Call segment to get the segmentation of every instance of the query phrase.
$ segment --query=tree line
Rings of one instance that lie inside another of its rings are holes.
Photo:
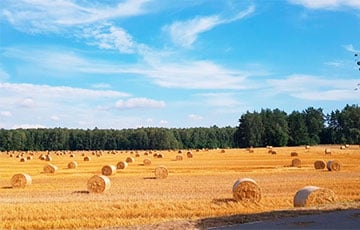
[[[91,130],[59,128],[45,129],[0,129],[0,151],[13,150],[101,150],[134,150],[163,149],[182,149],[221,148],[273,146],[291,146],[325,144],[360,144],[360,107],[356,105],[346,105],[341,111],[337,110],[325,115],[322,109],[310,107],[301,112],[295,111],[289,114],[278,109],[263,109],[259,112],[246,112],[239,118],[239,127],[224,127],[220,128],[216,126],[192,128],[145,128],[114,130],[116,129],[101,129],[95,128]]]

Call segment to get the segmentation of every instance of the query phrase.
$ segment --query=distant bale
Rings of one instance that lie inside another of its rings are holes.
[[[301,167],[301,160],[298,158],[294,158],[291,163],[291,166],[294,167]]]
[[[27,158],[23,157],[21,157],[20,160],[20,162],[26,162],[27,160]]]
[[[290,156],[291,154],[291,157],[297,157],[298,155],[298,153],[296,152],[291,152]]]
[[[136,160],[132,157],[127,157],[125,161],[128,163],[134,163],[135,161]]]
[[[156,154],[155,152],[153,155],[154,158],[157,158],[158,156],[157,152]]]
[[[11,179],[10,182],[12,187],[15,188],[25,188],[27,186],[32,184],[32,179],[30,175],[23,173],[19,174],[15,174]]]
[[[325,154],[330,155],[331,153],[331,149],[327,148],[325,150]]]
[[[293,202],[294,203],[294,207],[307,207],[328,204],[335,202],[336,198],[335,194],[332,190],[323,188],[321,188],[314,186],[307,186],[296,192]]]
[[[157,155],[157,158],[164,158],[164,154],[161,153]]]
[[[181,154],[177,154],[179,155],[176,155],[176,161],[182,161],[183,160],[183,156]]]
[[[333,160],[331,160],[327,162],[327,169],[330,171],[340,171],[341,167],[341,163],[339,161]]]
[[[222,148],[221,153],[225,153],[226,152],[224,148],[223,150]]]
[[[233,188],[232,190],[234,199],[239,202],[245,202],[258,203],[261,199],[261,190],[257,183],[252,179],[248,178],[243,178],[238,180],[234,183]]]
[[[39,157],[40,160],[46,160],[46,156],[43,154],[42,153]]]
[[[45,157],[45,161],[52,161],[52,157],[50,155],[46,155]]]
[[[91,159],[91,157],[89,156],[85,156],[83,160],[86,161],[90,161]]]
[[[344,145],[340,146],[341,151],[342,150],[345,150],[347,148],[345,147],[347,146]]]
[[[326,165],[325,161],[322,160],[318,160],[314,162],[314,168],[318,170],[319,169],[325,169]]]
[[[346,143],[345,148],[349,148],[350,147],[348,143],[347,145]]]
[[[106,176],[102,175],[94,175],[88,180],[87,184],[87,188],[90,193],[102,193],[110,189],[111,185],[110,179]]]
[[[145,158],[143,161],[143,163],[146,167],[147,166],[151,165],[152,162],[151,161],[149,158]]]
[[[306,148],[304,149],[309,150],[310,148],[310,146],[308,145],[304,147]]]
[[[271,155],[276,155],[277,153],[275,150],[271,149],[267,151],[269,152],[267,153],[273,154]]]
[[[31,156],[27,156],[27,160],[32,160],[33,158],[33,156],[29,155]]]
[[[193,156],[192,152],[188,151],[190,152],[187,152],[187,157],[189,158],[193,158]]]
[[[128,163],[125,161],[121,161],[117,163],[116,168],[119,169],[124,169],[128,167]]]
[[[156,166],[154,173],[155,173],[155,177],[159,179],[164,179],[168,177],[168,169],[164,166],[158,166],[157,168]]]
[[[102,170],[102,175],[109,176],[116,174],[116,166],[112,165],[105,165],[104,167],[103,165],[101,172]]]
[[[70,158],[74,158],[75,156],[75,154],[70,154]]]
[[[46,173],[55,173],[58,169],[59,168],[55,165],[51,164],[48,164],[44,166],[43,171]]]
[[[68,166],[68,169],[76,169],[78,167],[78,163],[76,161],[72,161],[70,162],[69,162],[67,166]]]

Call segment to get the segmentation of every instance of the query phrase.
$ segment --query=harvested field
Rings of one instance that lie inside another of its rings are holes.
[[[267,148],[254,148],[254,152],[250,153],[245,149],[227,149],[222,154],[219,150],[193,151],[194,158],[185,158],[181,161],[175,161],[178,151],[157,151],[158,154],[163,154],[164,158],[153,158],[151,166],[143,167],[142,163],[147,156],[141,151],[136,161],[110,177],[111,187],[100,187],[105,191],[98,193],[88,192],[88,180],[95,175],[101,175],[101,170],[104,165],[114,165],[132,155],[128,152],[116,151],[116,154],[105,151],[100,156],[84,162],[82,153],[89,156],[89,152],[75,152],[71,159],[78,162],[77,170],[69,170],[68,166],[70,153],[59,155],[53,154],[51,163],[57,166],[56,173],[44,173],[44,162],[38,158],[43,152],[34,153],[34,159],[20,164],[19,159],[0,152],[0,229],[54,229],[65,228],[69,229],[80,228],[84,229],[120,227],[155,224],[172,221],[188,221],[234,215],[252,215],[287,210],[292,211],[298,209],[293,207],[294,193],[308,185],[331,189],[336,195],[336,202],[341,207],[349,207],[360,200],[360,149],[358,145],[343,149],[338,146],[313,146],[306,150],[304,146],[276,148],[276,154],[268,154]],[[257,203],[245,204],[234,200],[232,191],[234,182],[240,178],[252,178],[261,189],[261,200]],[[31,185],[21,189],[12,189],[10,182],[12,175],[25,173],[32,177]],[[320,159],[326,161],[341,161],[341,171],[334,172],[314,169],[314,162]],[[168,177],[163,180],[154,179],[154,169],[161,165],[165,165],[169,172]],[[292,159],[288,152],[297,152],[301,157],[301,168],[288,166]],[[324,148],[332,148],[331,155],[324,154]],[[316,209],[325,208],[320,206]]]

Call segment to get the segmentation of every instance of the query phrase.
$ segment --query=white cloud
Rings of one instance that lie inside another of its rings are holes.
[[[115,108],[120,109],[126,109],[145,108],[161,108],[165,107],[165,102],[163,101],[157,101],[152,99],[144,98],[131,98],[127,100],[118,100],[115,104]]]
[[[304,6],[304,7],[312,9],[328,9],[332,10],[341,8],[342,7],[348,7],[353,8],[360,9],[360,1],[358,0],[288,0],[290,3]]]
[[[241,105],[240,101],[236,98],[236,94],[232,93],[205,93],[203,94],[198,94],[198,96],[202,97],[204,101],[205,104],[212,107],[226,107],[231,108],[236,107]]]
[[[60,119],[57,115],[53,115],[49,118],[53,121],[59,121]]]
[[[233,16],[229,17],[224,17],[217,15],[208,16],[200,17],[196,17],[190,20],[184,21],[177,21],[169,25],[163,27],[163,30],[167,32],[170,36],[173,42],[177,45],[184,47],[190,47],[196,40],[199,34],[210,30],[219,25],[224,24],[230,23],[234,21],[239,20],[251,14],[255,11],[255,6],[250,6],[245,10],[240,12]]]
[[[99,83],[91,85],[92,88],[99,89],[107,89],[111,88],[111,85],[107,83]]]
[[[71,0],[59,0],[55,1],[51,0],[20,0],[14,1],[10,0],[6,0],[2,4],[3,8],[1,14],[12,24],[18,29],[27,32],[33,33],[56,32],[60,32],[69,27],[83,25],[114,18],[120,18],[133,16],[143,14],[147,11],[145,7],[149,0],[128,0],[120,2],[116,5],[112,4],[108,4],[85,0],[80,2],[75,2]]]
[[[10,77],[8,73],[1,69],[0,70],[0,82],[4,82],[8,80]]]
[[[19,125],[14,125],[10,128],[13,129],[32,129],[43,128],[47,128],[46,126],[39,124],[17,124]]]
[[[12,115],[13,114],[9,111],[1,111],[0,114],[1,116],[6,117],[11,117]]]
[[[193,121],[198,121],[203,120],[203,117],[201,115],[193,114],[189,114],[188,118]]]
[[[27,108],[32,108],[36,107],[36,104],[32,98],[27,98],[25,99],[20,102],[20,106]]]
[[[358,81],[357,79],[349,79],[345,80],[341,79],[328,79],[321,76],[305,75],[295,74],[288,77],[284,79],[269,80],[268,83],[269,83],[271,92],[278,94],[287,94],[293,97],[307,100],[318,101],[331,101],[354,100],[360,100],[360,94],[353,90],[356,85]]]
[[[343,45],[344,48],[348,51],[354,53],[360,53],[360,50],[355,49],[352,44],[347,44],[349,45]]]

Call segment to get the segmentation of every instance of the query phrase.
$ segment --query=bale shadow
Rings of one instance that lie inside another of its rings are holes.
[[[80,191],[75,191],[71,193],[73,194],[90,194],[90,192],[86,190],[78,190]]]
[[[145,177],[142,179],[146,180],[150,180],[157,179],[156,177]]]
[[[11,186],[5,186],[1,187],[1,189],[13,189],[13,187]]]
[[[214,199],[213,198],[212,203],[219,205],[224,204],[230,204],[237,203],[237,201],[233,198],[225,198],[221,199]]]

